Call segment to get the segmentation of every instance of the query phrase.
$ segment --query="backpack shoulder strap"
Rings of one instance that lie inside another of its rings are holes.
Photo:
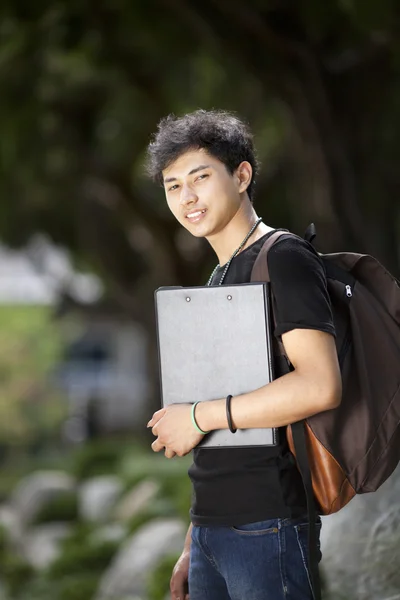
[[[321,600],[321,585],[319,576],[318,563],[317,535],[316,530],[316,510],[312,485],[311,474],[308,458],[305,434],[305,422],[303,420],[296,423],[292,424],[292,431],[298,465],[305,490],[307,502],[307,507],[309,527],[308,536],[308,554],[310,569],[311,587],[314,600]],[[267,258],[268,252],[275,242],[283,236],[299,237],[289,231],[277,231],[270,235],[262,247],[257,257],[252,270],[251,281],[258,282],[270,282]],[[286,366],[282,372],[289,372],[288,359],[281,339],[273,338],[277,345],[276,360],[281,360],[281,364]],[[272,306],[272,315],[275,326],[275,310]],[[314,230],[310,232],[315,237]],[[274,299],[272,296],[272,305],[274,304]]]
[[[269,282],[270,280],[268,267],[267,256],[268,252],[277,240],[283,236],[289,236],[298,237],[286,230],[280,230],[276,231],[269,236],[263,245],[257,257],[252,270],[251,281],[258,282]]]
[[[251,275],[251,282],[265,282],[269,283],[270,279],[267,258],[268,252],[273,245],[283,236],[295,236],[287,230],[277,230],[269,236],[263,245],[254,263]],[[275,346],[275,352],[277,357],[280,361],[280,367],[283,372],[290,372],[289,362],[281,339],[273,337],[273,342]],[[275,297],[271,294],[271,313],[274,330],[276,326],[275,311]]]

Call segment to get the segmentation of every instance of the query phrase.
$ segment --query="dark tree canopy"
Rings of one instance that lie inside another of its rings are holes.
[[[161,190],[144,177],[143,164],[146,146],[161,116],[204,108],[221,108],[235,111],[252,125],[261,166],[254,205],[269,225],[287,227],[301,234],[310,221],[315,221],[320,234],[318,240],[321,251],[347,249],[373,253],[398,275],[400,270],[400,217],[398,159],[400,143],[400,54],[398,32],[400,5],[394,1],[344,0],[265,1],[207,0],[197,3],[180,0],[149,0],[145,3],[116,0],[98,2],[5,0],[1,5],[0,95],[0,162],[1,175],[0,238],[13,245],[22,244],[38,229],[71,249],[78,264],[88,265],[101,275],[114,299],[135,311],[156,286],[173,283],[194,284],[203,283],[215,261],[206,243],[191,239],[170,216]]]

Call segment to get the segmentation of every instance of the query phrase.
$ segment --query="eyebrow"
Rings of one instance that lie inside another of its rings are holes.
[[[191,175],[196,173],[201,170],[208,168],[210,168],[211,165],[201,165],[197,167],[196,167],[189,172],[188,175]],[[176,181],[176,177],[170,177],[165,179],[164,178],[164,183],[168,183],[174,181]]]

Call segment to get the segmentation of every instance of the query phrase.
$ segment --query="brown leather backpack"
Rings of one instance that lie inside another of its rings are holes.
[[[325,267],[337,337],[336,341],[343,386],[342,401],[339,407],[308,418],[287,428],[289,447],[295,456],[304,482],[306,466],[299,464],[308,462],[316,510],[324,516],[338,511],[356,495],[377,490],[394,470],[400,459],[400,283],[372,256],[346,252],[332,254],[319,254]],[[267,238],[253,268],[251,281],[269,281],[267,254],[272,245],[284,237],[295,235],[284,231],[278,231]],[[311,243],[316,234],[313,223],[307,230],[305,238],[313,252],[316,252]],[[288,361],[282,343],[279,339],[277,353]],[[297,427],[297,441],[292,437]],[[299,459],[303,452],[303,462]]]

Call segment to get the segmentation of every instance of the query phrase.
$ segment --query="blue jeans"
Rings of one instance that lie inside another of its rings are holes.
[[[308,527],[307,516],[296,519],[275,519],[234,527],[193,527],[189,571],[189,588],[190,600],[312,600],[312,596],[308,568]],[[318,517],[317,536],[319,540],[321,522]]]

